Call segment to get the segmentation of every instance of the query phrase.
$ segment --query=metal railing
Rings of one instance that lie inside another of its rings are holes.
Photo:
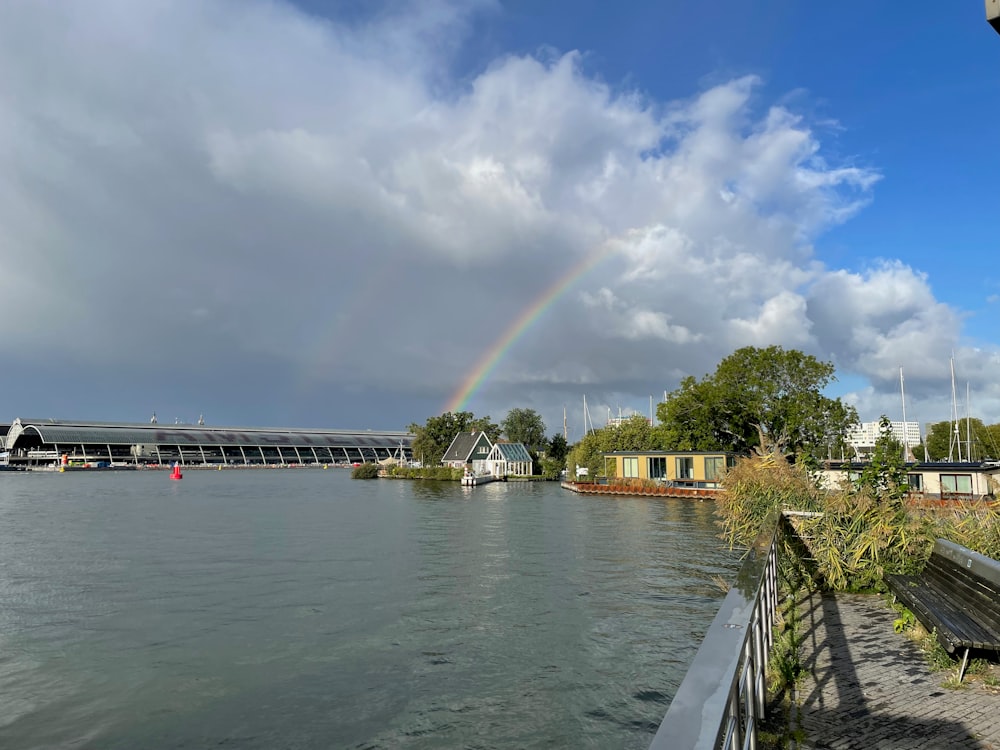
[[[737,576],[737,580],[726,596],[653,739],[650,750],[729,750],[733,748],[756,749],[758,724],[765,712],[767,665],[774,637],[773,626],[778,601],[777,580],[777,550],[786,522],[782,515],[754,544]]]

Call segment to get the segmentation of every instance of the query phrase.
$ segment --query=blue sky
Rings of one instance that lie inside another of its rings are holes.
[[[1000,37],[988,26],[981,3],[886,3],[472,2],[131,2],[95,0],[85,8],[11,1],[0,7],[0,293],[9,315],[0,342],[6,387],[0,401],[6,415],[146,421],[153,410],[163,420],[240,424],[397,428],[439,412],[513,320],[595,250],[608,258],[576,282],[519,337],[468,404],[498,420],[510,407],[535,407],[555,432],[567,406],[572,438],[584,394],[594,414],[646,406],[686,375],[703,376],[737,346],[777,344],[802,349],[837,366],[840,394],[867,420],[899,412],[899,367],[906,372],[908,418],[929,422],[950,416],[949,357],[954,353],[960,393],[968,382],[973,415],[1000,422],[999,276],[992,229],[1000,165],[992,143],[998,118]]]

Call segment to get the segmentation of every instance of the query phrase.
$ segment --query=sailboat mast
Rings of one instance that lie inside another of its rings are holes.
[[[970,389],[970,385],[967,380],[966,408],[967,407],[966,423],[967,431],[966,454],[966,459],[971,462],[972,460],[971,425]]]
[[[957,399],[955,385],[954,356],[952,356],[950,361],[951,377],[952,403],[952,417],[953,423],[952,430],[953,434],[949,442],[949,462],[953,461],[953,447],[957,445],[958,451],[958,461],[961,462],[961,446],[958,420]]]
[[[903,441],[904,446],[903,451],[903,458],[904,462],[908,460],[909,456],[909,450],[908,433],[906,420],[905,403],[905,394],[904,385],[903,368],[900,366],[900,384],[901,390]]]

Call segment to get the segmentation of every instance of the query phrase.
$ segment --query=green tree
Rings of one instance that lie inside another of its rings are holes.
[[[540,466],[540,472],[543,477],[548,480],[555,480],[560,478],[562,472],[565,467],[564,459],[560,460],[548,456],[544,456],[539,462]]]
[[[935,461],[947,460],[949,454],[949,450],[953,440],[953,424],[950,422],[939,422],[929,424],[925,438],[925,443],[930,460]],[[951,453],[955,454],[953,448]]]
[[[447,412],[439,416],[429,418],[424,425],[412,424],[407,428],[414,436],[412,451],[415,458],[422,461],[424,466],[435,466],[440,463],[445,452],[459,432],[474,431],[485,431],[493,442],[499,435],[499,427],[490,421],[490,417],[476,418],[472,412],[463,411],[458,413]]]
[[[568,456],[569,448],[566,439],[561,433],[556,433],[550,439],[546,451],[546,456],[552,459],[564,464],[567,454]]]
[[[833,365],[798,351],[772,346],[767,348],[743,347],[720,362],[714,374],[706,376],[699,382],[689,376],[658,408],[663,448],[671,450],[722,450],[746,452],[753,448],[823,456],[828,451],[831,438],[843,435],[850,425],[857,423],[856,411],[839,400],[826,397],[821,391],[835,379]]]
[[[501,430],[500,426],[492,422],[488,415],[481,418],[476,418],[470,421],[464,431],[485,432],[493,444],[500,438]]]
[[[902,506],[902,502],[909,489],[902,442],[893,436],[891,423],[887,416],[882,415],[880,419],[879,435],[876,439],[874,448],[869,460],[862,470],[857,485],[859,489],[867,490],[870,496],[883,504]]]
[[[587,468],[589,478],[593,478],[606,475],[604,453],[613,450],[609,433],[609,428],[602,428],[588,433],[577,443],[571,449],[567,458],[567,471],[571,478],[576,479],[576,467]]]
[[[987,456],[996,457],[1000,425],[987,426],[978,418],[962,418],[956,423],[949,421],[933,423],[929,426],[926,441],[929,456],[932,461],[957,460],[960,452],[963,460],[977,461]],[[917,456],[922,459],[922,455]]]
[[[734,443],[723,431],[723,420],[716,415],[718,402],[714,383],[708,377],[699,382],[689,375],[683,379],[678,389],[671,393],[665,402],[658,404],[657,410],[658,424],[656,428],[661,444],[670,450],[685,451],[716,450],[726,449]]]
[[[523,443],[533,455],[544,449],[547,442],[545,436],[546,429],[543,420],[534,409],[515,408],[510,410],[501,423],[501,431],[510,441]]]
[[[643,451],[660,449],[660,434],[650,426],[647,419],[641,415],[635,415],[619,424],[595,430],[587,434],[570,451],[567,461],[568,474],[573,475],[577,466],[586,467],[590,477],[605,476],[613,471],[613,462],[605,459],[605,454],[617,451]]]
[[[983,444],[986,457],[994,459],[1000,459],[1000,422],[986,427],[983,436]]]
[[[617,451],[645,451],[658,449],[660,445],[660,435],[651,427],[647,418],[638,413],[614,425],[610,425],[603,430],[607,431],[607,439],[611,446],[610,450]]]

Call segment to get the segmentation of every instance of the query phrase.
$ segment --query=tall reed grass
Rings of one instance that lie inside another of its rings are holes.
[[[816,515],[794,517],[793,524],[802,543],[800,555],[814,582],[824,589],[838,591],[882,590],[884,575],[915,572],[921,568],[938,537],[949,539],[993,558],[1000,559],[1000,505],[995,501],[958,501],[944,506],[916,507],[899,490],[898,479],[887,482],[884,476],[830,490],[821,488],[804,464],[791,464],[779,455],[767,454],[743,459],[728,471],[722,482],[724,490],[717,504],[724,537],[732,547],[749,545],[774,513],[785,510],[808,511]]]

